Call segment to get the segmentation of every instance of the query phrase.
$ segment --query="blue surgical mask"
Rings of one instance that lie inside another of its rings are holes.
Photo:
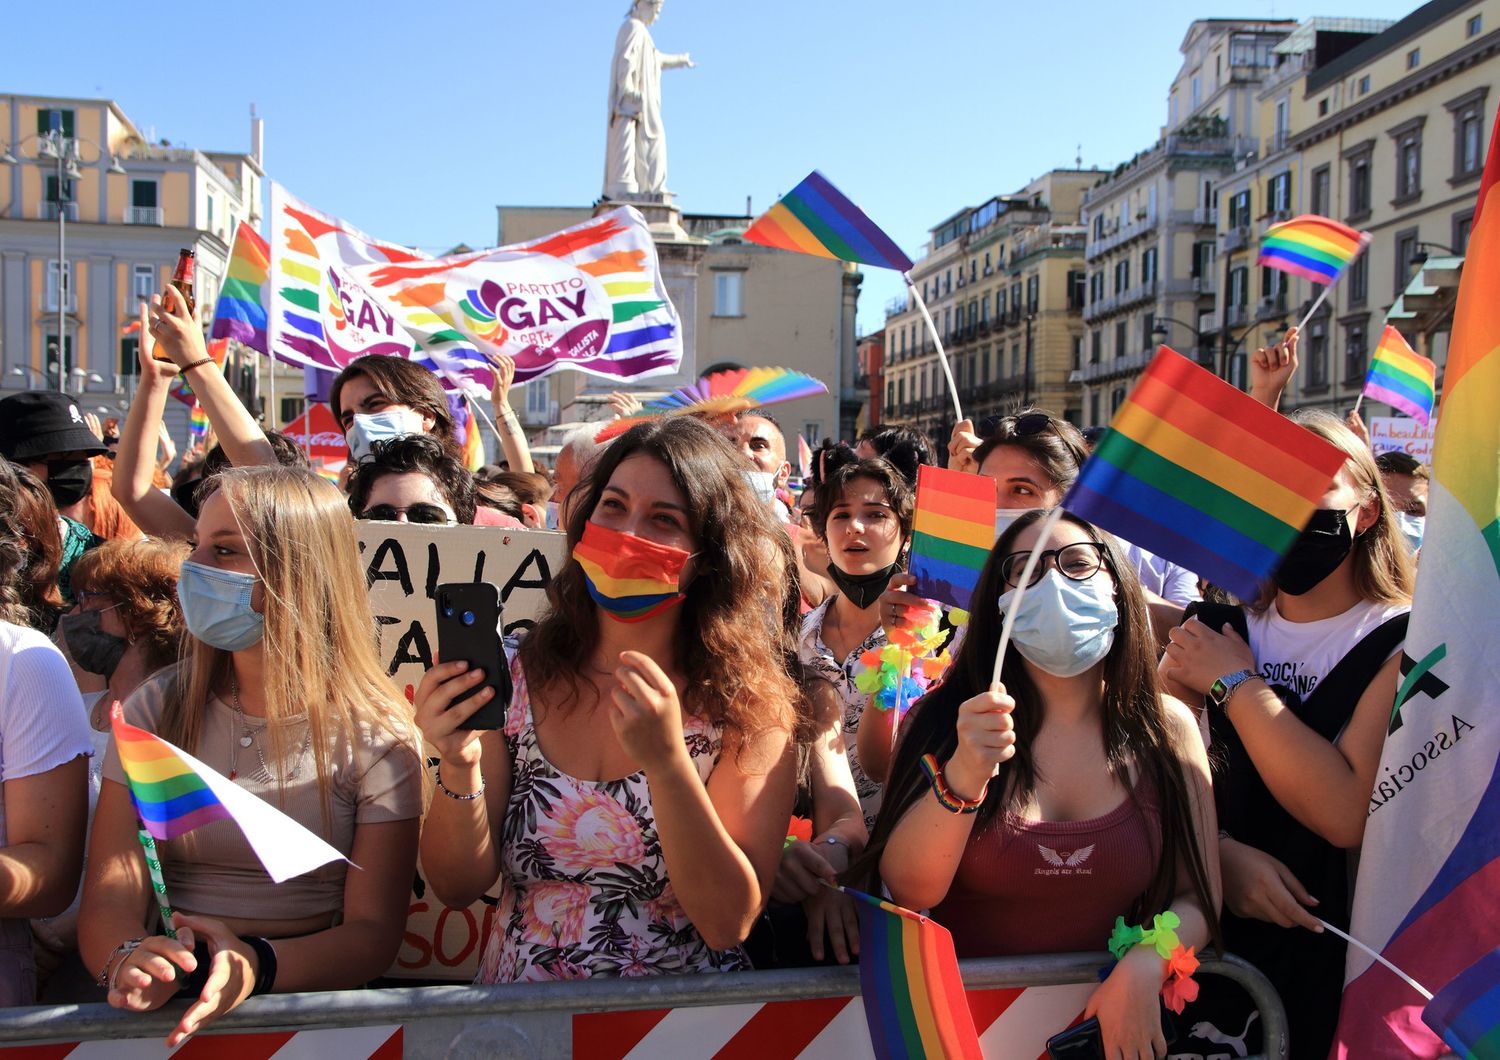
[[[546,528],[550,530],[558,530],[559,510],[558,502],[549,500],[546,504],[545,511],[545,520]]]
[[[421,413],[409,408],[391,408],[372,414],[355,413],[353,417],[353,423],[345,434],[351,457],[356,463],[368,456],[374,443],[422,433],[424,425]]]
[[[251,606],[251,596],[259,580],[255,575],[222,570],[185,559],[181,565],[177,591],[187,629],[196,638],[213,647],[232,652],[247,649],[260,641],[264,633],[264,618]]]
[[[1425,516],[1404,512],[1396,512],[1395,516],[1398,527],[1408,542],[1413,553],[1417,552],[1421,546],[1425,531]]]
[[[1083,581],[1072,580],[1053,569],[1024,593],[1012,632],[1012,640],[1022,656],[1043,671],[1058,677],[1071,677],[1085,672],[1103,659],[1112,647],[1119,615],[1109,580],[1098,572]],[[1007,611],[1016,590],[1012,589],[1000,597],[999,606],[1002,614]]]

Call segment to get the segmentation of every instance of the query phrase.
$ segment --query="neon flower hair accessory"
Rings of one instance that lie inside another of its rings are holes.
[[[619,621],[638,622],[653,616],[680,602],[685,595],[679,589],[679,576],[691,554],[681,549],[653,542],[588,521],[580,541],[574,546],[572,557],[582,568],[590,595],[601,608]]]

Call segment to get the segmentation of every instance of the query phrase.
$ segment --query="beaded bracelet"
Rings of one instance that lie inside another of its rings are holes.
[[[202,366],[216,363],[212,357],[205,357],[181,367],[178,373],[179,376],[185,376],[189,371]]]
[[[114,975],[122,961],[144,941],[144,937],[138,937],[120,943],[112,950],[100,972],[96,977],[96,985],[102,988],[113,989],[114,985]]]
[[[441,778],[440,766],[436,771],[436,788],[449,798],[460,801],[472,801],[482,795],[485,790],[485,783],[482,775],[479,789],[471,793],[463,794],[453,792],[444,785]]]
[[[988,781],[975,800],[967,800],[957,795],[948,787],[942,767],[933,753],[921,756],[920,763],[931,784],[936,799],[944,809],[956,814],[971,814],[977,811],[984,801],[987,791]]]

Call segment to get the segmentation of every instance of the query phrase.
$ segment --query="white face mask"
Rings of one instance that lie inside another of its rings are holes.
[[[558,502],[549,500],[546,504],[545,513],[545,524],[547,529],[552,530],[558,530],[559,510]]]
[[[772,473],[758,470],[746,470],[741,473],[759,500],[766,504],[772,503],[775,499],[775,477]]]
[[[369,414],[356,413],[353,417],[353,423],[346,433],[351,459],[356,463],[369,455],[373,443],[423,433],[424,423],[422,414],[410,408],[390,408],[377,413]]]
[[[1398,527],[1408,542],[1413,553],[1417,552],[1421,546],[1425,531],[1425,516],[1404,512],[1396,512],[1395,516]]]
[[[1042,670],[1057,677],[1071,677],[1085,672],[1104,658],[1112,647],[1115,629],[1118,623],[1118,611],[1108,579],[1098,572],[1081,582],[1068,578],[1051,568],[1040,581],[1026,590],[1015,620],[1011,638],[1024,658]],[[1001,614],[1008,610],[1016,590],[1011,589],[999,598]]]
[[[1019,518],[1027,513],[1040,510],[1039,508],[997,508],[995,519],[995,536],[997,541]]]

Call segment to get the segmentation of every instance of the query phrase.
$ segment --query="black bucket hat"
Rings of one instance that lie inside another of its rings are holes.
[[[39,390],[21,393],[0,400],[0,454],[11,461],[24,463],[55,453],[78,453],[90,456],[107,452],[104,444],[86,425],[77,403],[69,396],[60,392]]]

